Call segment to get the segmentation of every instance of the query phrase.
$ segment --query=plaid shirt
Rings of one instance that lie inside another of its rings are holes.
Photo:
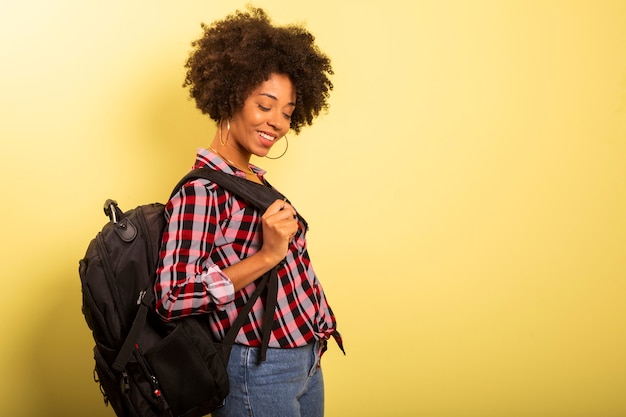
[[[188,182],[166,205],[167,224],[163,237],[155,287],[157,312],[166,320],[192,315],[207,313],[211,316],[210,325],[215,338],[221,341],[239,312],[256,287],[255,281],[235,293],[232,283],[222,270],[261,249],[261,213],[229,192],[203,179]],[[274,325],[268,346],[278,348],[300,347],[320,339],[324,351],[327,338],[334,336],[343,352],[341,339],[336,329],[336,320],[312,267],[306,246],[305,234],[308,228],[304,219],[298,215],[299,227],[278,273],[279,285]],[[236,339],[236,343],[257,347],[261,345],[261,327],[264,315],[263,299],[258,299]],[[238,176],[246,176],[243,172],[234,169],[218,157],[204,149],[199,149],[194,168],[206,166]],[[250,166],[262,179],[265,172],[257,167]]]

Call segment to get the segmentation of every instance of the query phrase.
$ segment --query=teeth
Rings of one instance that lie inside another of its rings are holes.
[[[275,138],[265,133],[261,132],[259,132],[259,135],[264,138],[271,141],[275,140]]]

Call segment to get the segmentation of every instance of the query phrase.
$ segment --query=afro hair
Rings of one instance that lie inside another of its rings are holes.
[[[274,26],[265,12],[259,8],[248,7],[246,12],[238,11],[209,25],[202,24],[203,36],[192,43],[193,49],[185,65],[187,72],[183,87],[189,87],[191,96],[200,110],[216,121],[229,118],[243,107],[245,100],[256,87],[276,73],[287,75],[294,84],[296,91],[296,108],[291,117],[290,127],[297,135],[303,125],[310,125],[320,112],[328,110],[328,98],[333,85],[329,78],[333,73],[330,60],[315,44],[315,37],[300,25]]]

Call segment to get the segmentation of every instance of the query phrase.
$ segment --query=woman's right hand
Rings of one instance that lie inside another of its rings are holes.
[[[262,247],[258,252],[222,270],[229,278],[233,284],[234,290],[238,291],[261,276],[281,262],[287,254],[290,242],[297,231],[298,225],[295,211],[291,205],[282,200],[277,200],[269,206],[262,217]]]
[[[290,204],[283,200],[277,200],[269,206],[262,217],[262,234],[263,243],[260,252],[274,265],[278,264],[287,255],[290,242],[298,230],[298,223],[295,210]]]

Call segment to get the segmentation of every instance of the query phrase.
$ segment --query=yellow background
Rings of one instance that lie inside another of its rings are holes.
[[[332,346],[324,358],[328,417],[360,416],[481,417],[626,417],[626,1],[421,1],[318,0],[313,2],[258,1],[278,23],[304,21],[334,62],[336,87],[329,112],[298,136],[290,135],[290,151],[279,162],[256,161],[270,171],[268,178],[292,199],[311,224],[309,249],[339,321],[349,355]],[[92,379],[92,339],[80,311],[81,299],[77,265],[89,242],[105,222],[101,203],[112,196],[125,208],[166,199],[173,184],[191,165],[197,147],[207,145],[216,127],[197,111],[181,86],[190,42],[200,35],[200,21],[211,21],[245,5],[245,1],[121,1],[35,0],[21,3],[2,0],[0,12],[0,175],[1,181],[0,416],[112,416]]]

